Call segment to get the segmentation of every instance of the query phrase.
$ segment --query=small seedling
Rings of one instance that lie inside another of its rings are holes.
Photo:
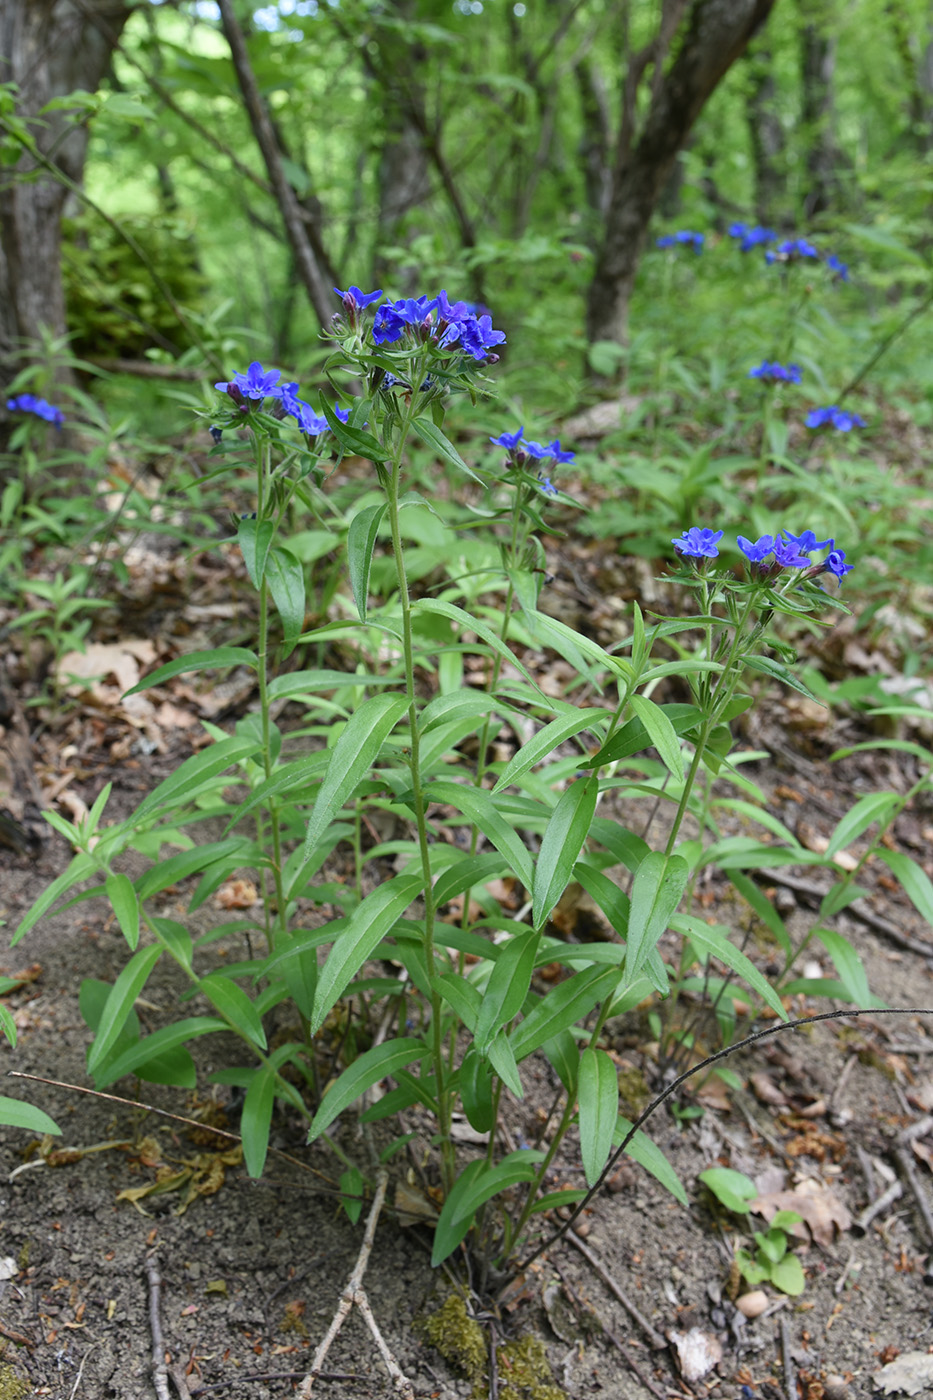
[[[784,1210],[777,1212],[766,1232],[751,1231],[756,1247],[754,1255],[743,1247],[736,1251],[736,1262],[750,1288],[766,1282],[790,1296],[798,1296],[805,1288],[803,1268],[797,1255],[788,1251],[788,1231],[803,1218],[795,1212]],[[750,1204],[758,1195],[757,1187],[745,1174],[730,1168],[710,1168],[700,1174],[700,1179],[722,1205],[735,1214],[747,1217]]]

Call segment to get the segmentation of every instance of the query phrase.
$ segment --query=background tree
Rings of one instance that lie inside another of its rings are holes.
[[[44,331],[56,337],[64,333],[66,324],[61,272],[61,217],[69,191],[49,174],[42,160],[51,161],[76,185],[82,180],[88,143],[88,122],[68,109],[45,110],[47,103],[79,89],[94,94],[108,69],[113,48],[134,6],[124,0],[85,0],[79,7],[68,0],[2,0],[0,7],[0,83],[16,85],[8,95],[3,119],[9,124],[26,121],[35,137],[37,156],[26,153],[0,173],[0,362],[11,367],[24,342],[36,342]],[[7,142],[7,150],[15,153],[17,147]]]

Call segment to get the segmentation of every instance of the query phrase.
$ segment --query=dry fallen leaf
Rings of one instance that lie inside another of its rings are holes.
[[[874,1385],[886,1394],[901,1393],[912,1396],[928,1392],[933,1385],[933,1354],[914,1351],[903,1354],[873,1374]]]
[[[219,888],[214,897],[214,901],[218,907],[229,910],[250,908],[259,900],[258,891],[251,881],[241,878],[229,881]]]
[[[841,1233],[851,1226],[851,1216],[845,1205],[832,1190],[811,1179],[802,1180],[792,1191],[782,1191],[760,1196],[750,1203],[749,1210],[763,1216],[768,1224],[779,1210],[796,1211],[808,1227],[814,1241],[827,1248],[832,1245],[835,1228]],[[789,1233],[803,1240],[808,1238],[803,1223],[789,1227]]]
[[[761,1103],[776,1106],[786,1106],[788,1101],[785,1095],[766,1072],[758,1071],[751,1075],[749,1081],[755,1095]]]
[[[700,1380],[710,1372],[722,1360],[722,1346],[715,1335],[694,1327],[684,1334],[673,1330],[667,1334],[675,1349],[678,1363],[684,1379],[690,1382]]]

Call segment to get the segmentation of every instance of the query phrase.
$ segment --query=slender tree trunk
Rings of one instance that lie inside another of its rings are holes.
[[[311,305],[323,327],[328,325],[336,309],[333,291],[334,275],[331,270],[319,228],[311,225],[305,208],[304,216],[296,194],[286,177],[281,153],[267,106],[262,96],[251,65],[244,35],[230,0],[218,0],[222,24],[255,139],[260,149],[294,257],[298,275],[306,291]]]
[[[663,28],[653,52],[633,58],[629,66],[641,64],[642,73],[653,64],[652,92],[641,134],[634,140],[623,116],[636,111],[635,95],[627,81],[608,210],[605,234],[597,259],[588,297],[587,332],[589,343],[604,340],[625,344],[628,307],[638,261],[652,215],[675,160],[706,101],[770,13],[776,0],[693,0],[678,31],[676,57],[666,74],[661,67],[670,42],[663,44]],[[676,8],[668,4],[663,8],[668,16]]]
[[[35,168],[35,161],[26,153],[15,166],[0,169],[0,364],[11,369],[26,347],[39,341],[43,334],[61,338],[66,327],[61,271],[61,218],[68,191],[46,174],[23,184],[22,176]],[[0,83],[16,84],[15,117],[28,120],[53,98],[80,89],[95,92],[107,71],[113,47],[108,35],[119,37],[133,6],[123,0],[84,0],[81,13],[69,0],[0,0]],[[40,152],[51,158],[75,184],[82,180],[88,141],[87,124],[74,122],[67,112],[49,112],[32,130]],[[102,22],[100,27],[88,20],[88,14]]]
[[[800,0],[802,23],[800,38],[802,105],[801,114],[806,143],[807,186],[803,202],[804,218],[810,219],[830,209],[835,201],[838,185],[839,152],[835,136],[834,105],[834,81],[837,45],[830,7],[818,0]]]
[[[411,225],[410,214],[431,197],[431,179],[426,146],[420,124],[413,118],[413,111],[423,111],[425,103],[423,83],[420,76],[426,69],[429,53],[422,41],[407,41],[404,26],[392,42],[383,34],[380,49],[380,74],[407,74],[406,96],[402,98],[396,83],[380,81],[383,136],[377,171],[379,194],[377,241],[373,258],[373,286],[382,286],[392,272],[383,252],[392,245],[409,244],[419,231]],[[421,289],[418,268],[408,267],[400,270],[403,293],[414,295]],[[411,23],[416,14],[412,0],[395,0],[393,7],[402,23]]]
[[[756,216],[760,224],[780,223],[787,213],[789,205],[786,172],[786,146],[783,127],[778,114],[776,100],[777,91],[773,66],[773,58],[769,45],[759,44],[748,57],[751,71],[746,111],[754,168]]]
[[[602,74],[592,58],[585,58],[574,68],[580,99],[582,130],[578,151],[583,173],[586,202],[589,213],[588,227],[590,231],[600,228],[607,211],[610,191],[609,153],[611,148],[611,123],[605,82]]]

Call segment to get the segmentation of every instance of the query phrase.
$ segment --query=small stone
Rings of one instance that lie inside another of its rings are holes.
[[[736,1301],[736,1307],[746,1318],[751,1319],[758,1317],[765,1311],[769,1304],[768,1295],[762,1290],[754,1290],[739,1297]]]
[[[823,1381],[823,1392],[824,1400],[851,1400],[851,1392],[845,1378],[836,1374],[826,1375]]]

